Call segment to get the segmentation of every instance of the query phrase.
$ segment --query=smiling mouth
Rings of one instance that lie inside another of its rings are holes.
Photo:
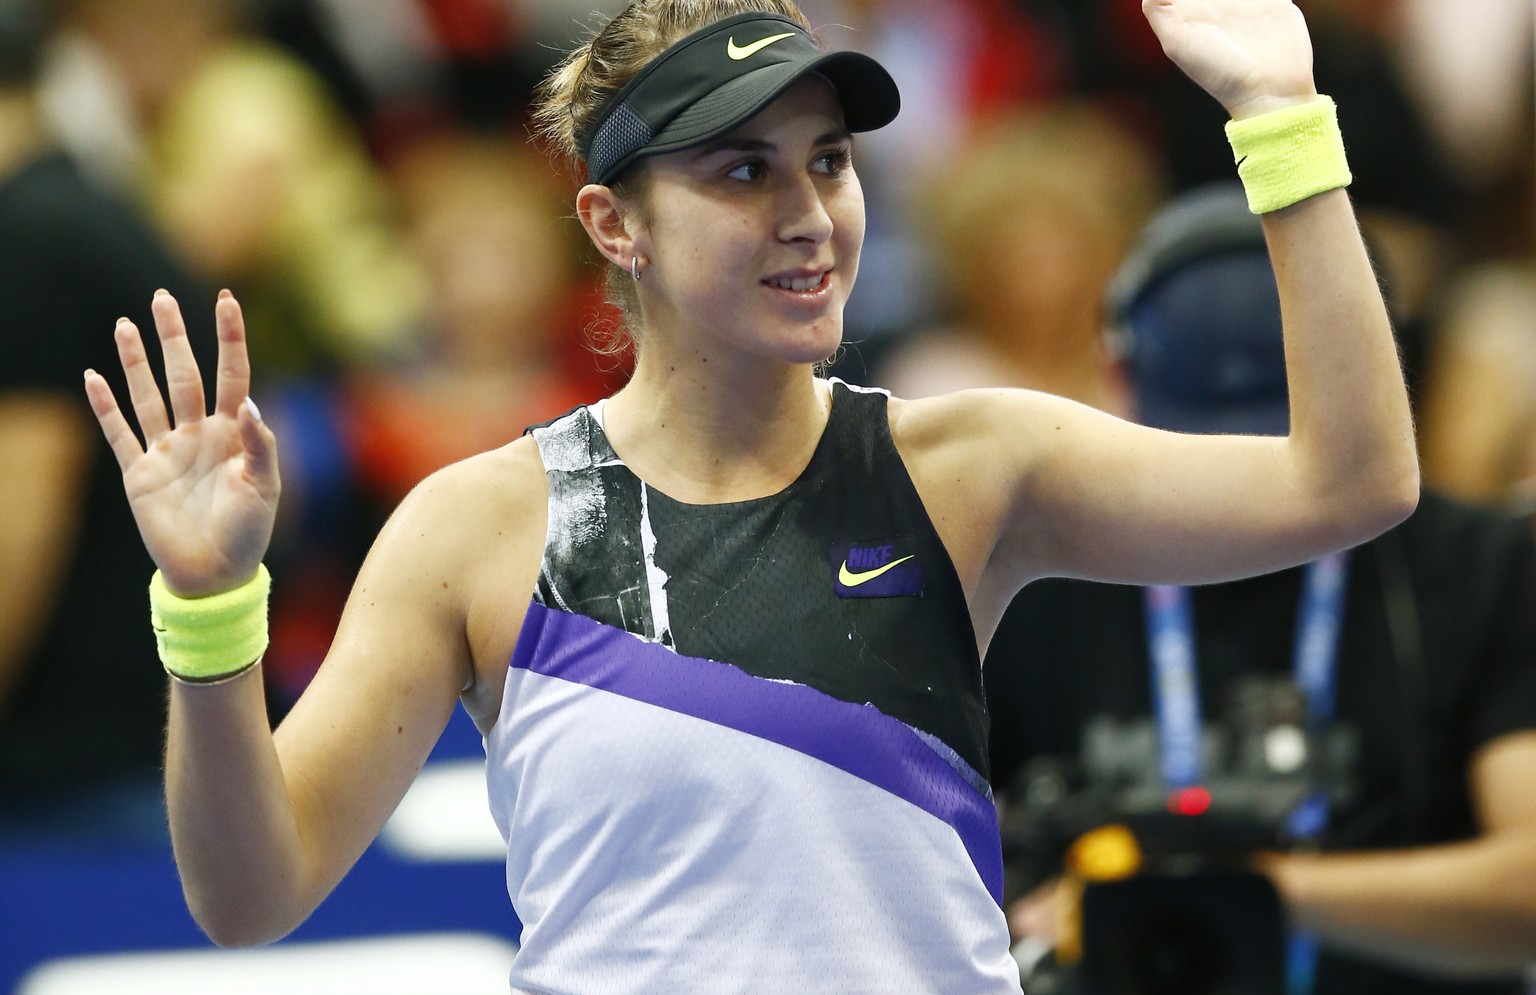
[[[829,282],[830,270],[812,277],[796,278],[777,278],[764,281],[768,286],[797,293],[811,293],[824,289]]]

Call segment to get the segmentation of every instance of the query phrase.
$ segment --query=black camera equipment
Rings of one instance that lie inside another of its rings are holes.
[[[1284,926],[1278,899],[1266,878],[1247,870],[1246,858],[1258,851],[1290,848],[1296,842],[1296,815],[1322,799],[1333,809],[1347,800],[1356,738],[1347,727],[1309,728],[1302,693],[1290,678],[1254,677],[1234,683],[1220,719],[1201,728],[1204,777],[1198,786],[1169,789],[1159,764],[1158,733],[1151,719],[1121,720],[1102,715],[1089,723],[1078,760],[1038,760],[1027,765],[1006,794],[1000,824],[1010,892],[1017,894],[1060,875],[1075,842],[1104,826],[1125,826],[1137,845],[1135,874],[1113,880],[1087,879],[1081,902],[1081,956],[1074,965],[1047,957],[1033,972],[1028,988],[1032,995],[1278,995],[1283,989]]]

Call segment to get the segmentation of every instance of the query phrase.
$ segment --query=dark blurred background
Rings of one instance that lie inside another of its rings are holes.
[[[0,584],[0,976],[0,992],[41,963],[82,954],[207,947],[180,907],[157,792],[163,693],[135,578],[149,572],[123,509],[115,469],[77,386],[82,368],[112,369],[111,326],[119,313],[142,320],[159,285],[181,294],[200,350],[210,355],[212,292],[227,285],[242,298],[250,324],[256,400],[283,440],[284,504],[269,563],[277,578],[267,670],[273,719],[279,719],[322,659],[350,581],[378,525],[421,477],[623,384],[625,360],[588,351],[587,334],[610,320],[572,204],[576,183],[529,138],[531,88],[586,26],[623,5],[607,0],[0,0]],[[829,45],[863,49],[885,61],[903,88],[904,112],[891,128],[859,139],[856,160],[871,214],[863,267],[833,375],[914,397],[971,385],[1038,387],[1128,415],[1129,394],[1105,339],[1104,289],[1144,222],[1173,197],[1234,172],[1219,107],[1169,65],[1133,0],[807,0],[802,6]],[[1393,306],[1418,413],[1426,484],[1479,505],[1517,510],[1536,502],[1536,136],[1533,126],[1532,13],[1528,0],[1301,0],[1315,39],[1318,88],[1337,99],[1355,181],[1351,191]],[[289,945],[400,933],[465,933],[509,944],[517,937],[483,827],[446,856],[379,844],[374,891],[344,892]],[[448,773],[479,755],[474,733],[458,715],[438,759]],[[463,902],[417,899],[446,873]]]

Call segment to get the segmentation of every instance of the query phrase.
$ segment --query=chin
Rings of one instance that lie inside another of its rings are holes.
[[[803,340],[792,350],[794,355],[787,357],[788,361],[797,364],[813,364],[829,362],[842,346],[842,330],[840,326],[832,333],[823,333],[819,331],[813,336]]]

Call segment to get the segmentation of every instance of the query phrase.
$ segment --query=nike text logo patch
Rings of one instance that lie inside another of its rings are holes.
[[[870,540],[856,543],[838,543],[828,550],[828,563],[832,569],[835,594],[843,598],[916,596],[922,593],[922,573],[914,554],[901,552],[901,540]]]
[[[735,61],[742,61],[765,48],[779,41],[793,36],[793,31],[767,37],[744,46],[737,46],[733,38],[728,39],[727,53],[729,58]]]

